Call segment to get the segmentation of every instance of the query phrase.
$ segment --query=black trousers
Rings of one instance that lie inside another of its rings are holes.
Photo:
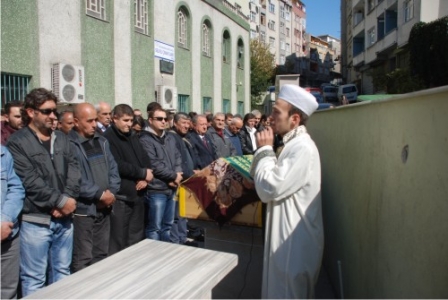
[[[106,210],[97,213],[96,217],[90,216],[86,216],[74,215],[73,223],[74,227],[74,233],[72,267],[72,273],[76,272],[105,258],[108,256],[109,249],[110,227],[110,212]]]
[[[116,201],[113,206],[113,210],[111,214],[111,231],[109,247],[109,256],[143,240],[145,236],[144,231],[145,206],[143,198],[139,198],[134,202],[130,202],[119,200]]]

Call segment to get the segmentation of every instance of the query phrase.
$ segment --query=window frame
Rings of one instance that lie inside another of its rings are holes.
[[[412,0],[405,0],[403,3],[404,23],[405,23],[409,21],[414,18],[414,1]]]
[[[149,35],[149,27],[148,0],[134,0],[134,28],[136,32],[146,35]]]
[[[178,30],[177,43],[179,47],[186,49],[188,49],[188,17],[184,10],[180,8],[177,13],[177,26]]]
[[[106,0],[86,0],[85,5],[86,3],[86,15],[100,20],[107,21]]]
[[[208,26],[206,22],[203,22],[202,27],[202,54],[207,57],[211,57],[211,48],[210,33],[211,29],[210,26]]]
[[[32,77],[31,75],[15,74],[5,72],[1,72],[1,102],[2,106],[9,102],[14,101],[23,101],[30,90],[30,84]]]

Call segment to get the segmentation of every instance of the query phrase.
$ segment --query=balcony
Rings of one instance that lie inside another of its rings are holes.
[[[359,66],[363,64],[365,59],[365,53],[364,51],[360,53],[353,57],[353,66]]]
[[[381,53],[382,52],[386,51],[392,47],[397,44],[397,30],[396,28],[392,30],[385,36],[385,37],[377,42],[375,47],[377,48],[377,52]]]

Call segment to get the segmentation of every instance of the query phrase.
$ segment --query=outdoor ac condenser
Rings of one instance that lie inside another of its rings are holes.
[[[58,98],[61,103],[67,103],[72,104],[81,103],[85,102],[85,74],[83,66],[77,66],[69,64],[59,63],[53,65],[52,72],[52,89],[55,94]]]
[[[160,105],[161,103],[162,108],[169,110],[173,110],[177,111],[178,107],[177,94],[177,88],[171,86],[159,85],[157,91],[157,101]]]

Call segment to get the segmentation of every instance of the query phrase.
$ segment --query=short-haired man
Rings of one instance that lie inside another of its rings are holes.
[[[16,174],[13,167],[13,159],[10,153],[6,147],[1,144],[1,196],[0,200],[1,206],[1,299],[16,299],[17,295],[17,290],[19,282],[19,265],[20,251],[19,228],[19,216],[23,206],[23,202],[25,195],[25,191],[19,178]]]
[[[232,113],[226,113],[225,116],[225,123],[226,127],[229,126],[231,121],[232,121],[233,117],[234,117]]]
[[[255,122],[254,127],[257,131],[261,131],[264,130],[264,126],[262,126],[261,121],[262,114],[261,113],[259,110],[254,110],[251,112],[254,116]]]
[[[23,127],[22,115],[21,114],[21,109],[23,105],[21,101],[10,102],[6,103],[5,108],[5,114],[4,112],[5,121],[1,121],[1,145],[5,145],[10,135]]]
[[[215,146],[218,157],[227,157],[236,155],[237,152],[233,144],[228,138],[228,137],[224,135],[225,121],[225,115],[222,113],[216,113],[213,117],[212,125],[207,131],[211,138],[213,143]]]
[[[103,136],[110,142],[110,149],[117,163],[119,172],[121,179],[120,189],[117,194],[113,212],[111,215],[111,233],[109,247],[109,256],[128,247],[144,239],[144,199],[148,183],[153,179],[152,171],[149,167],[150,165],[149,158],[142,146],[137,135],[133,134],[131,129],[134,117],[133,109],[128,104],[117,104],[113,110],[113,122]]]
[[[174,125],[171,131],[176,139],[176,146],[182,157],[182,173],[183,181],[194,175],[197,164],[198,158],[196,151],[186,138],[189,131],[190,123],[190,117],[186,113],[180,112],[174,115]],[[187,219],[180,216],[179,213],[179,201],[176,200],[175,217],[171,231],[171,242],[181,244],[194,245],[187,241]]]
[[[109,127],[111,125],[112,119],[111,115],[112,113],[110,104],[102,101],[95,105],[97,111],[97,115],[96,130],[99,134],[103,135]]]
[[[216,152],[215,147],[211,139],[207,134],[207,119],[205,115],[196,115],[192,120],[194,130],[190,131],[186,137],[195,150],[198,155],[198,159],[197,164],[194,169],[202,169],[218,158]]]
[[[176,146],[176,140],[173,134],[166,131],[167,113],[162,109],[155,109],[149,112],[149,131],[142,132],[140,136],[140,142],[150,158],[150,166],[153,171],[154,178],[148,185],[146,200],[148,210],[146,230],[146,237],[150,239],[165,241],[170,243],[170,232],[174,219],[175,211],[174,194],[182,179],[182,162],[181,155]]]
[[[236,151],[236,155],[243,155],[241,141],[239,135],[240,130],[243,126],[243,120],[239,117],[233,117],[233,118],[230,122],[227,128],[224,129],[224,135],[230,140],[234,147]]]
[[[27,116],[28,125],[10,137],[7,145],[14,159],[14,165],[16,173],[22,180],[26,193],[22,216],[20,246],[20,273],[22,288],[22,293],[24,297],[43,287],[46,283],[51,284],[69,275],[72,257],[73,233],[72,214],[76,207],[76,199],[79,195],[81,173],[78,162],[68,139],[66,135],[59,131],[52,131],[51,126],[56,117],[56,111],[57,98],[52,92],[42,88],[32,90],[25,98],[24,110]]]
[[[257,192],[261,200],[267,205],[265,244],[262,289],[262,298],[289,298],[293,299],[314,298],[314,286],[317,280],[322,258],[324,237],[321,206],[321,174],[319,154],[316,146],[307,131],[305,125],[308,118],[319,106],[312,95],[297,85],[283,85],[273,108],[270,126],[263,131],[257,133],[258,148],[254,155],[251,170]],[[277,158],[272,147],[274,141],[274,133],[282,136],[285,147]]]
[[[96,125],[97,113],[93,105],[88,103],[79,103],[74,110],[74,130],[70,131],[68,135],[72,144],[82,171],[81,186],[77,208],[74,214],[74,243],[73,250],[72,271],[76,272],[107,257],[109,249],[110,227],[110,215],[115,198],[120,186],[120,179],[117,165],[110,149],[108,140],[95,131]]]
[[[73,112],[71,111],[64,111],[59,114],[59,116],[58,129],[63,132],[63,133],[68,134],[71,129],[73,128],[74,124]]]

